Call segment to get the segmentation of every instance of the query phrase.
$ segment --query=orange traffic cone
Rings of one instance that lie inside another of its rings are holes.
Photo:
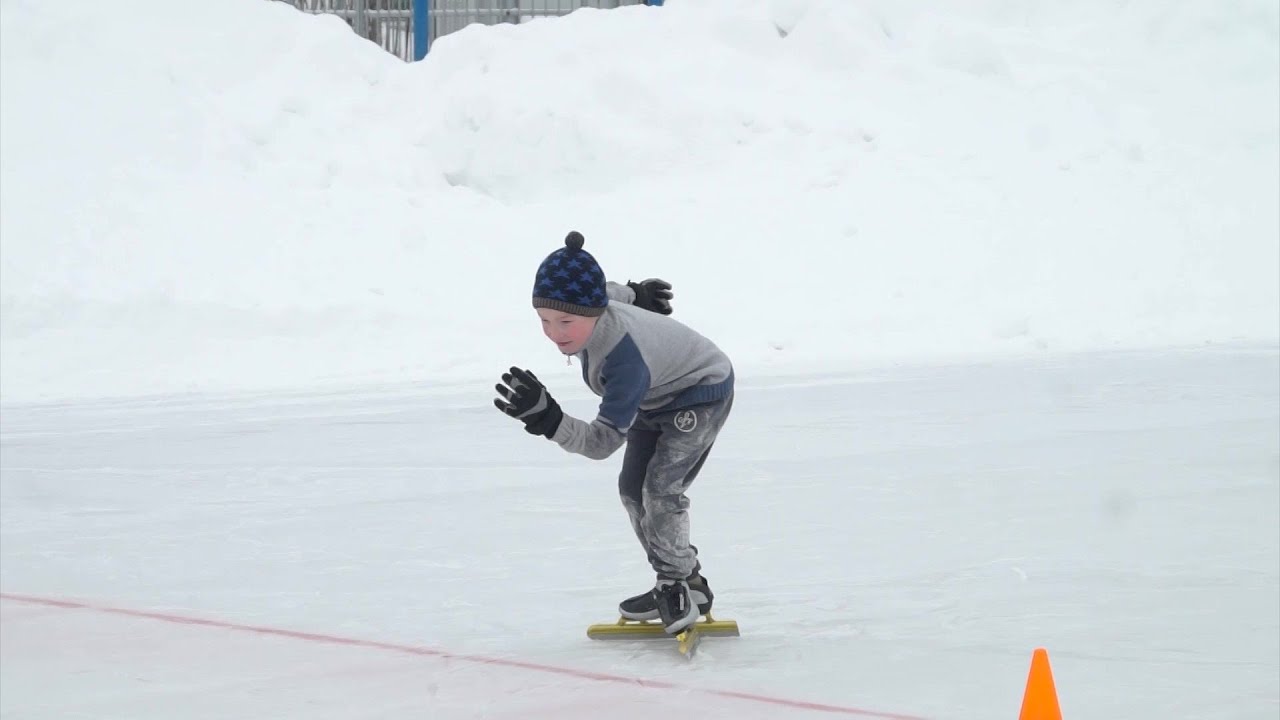
[[[1046,650],[1040,647],[1034,651],[1021,709],[1018,720],[1063,720]]]

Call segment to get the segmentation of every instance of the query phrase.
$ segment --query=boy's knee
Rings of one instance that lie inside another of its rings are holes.
[[[642,503],[646,514],[656,514],[660,515],[683,511],[689,507],[689,500],[682,492],[667,494],[644,492]]]
[[[624,507],[630,515],[642,514],[644,504],[642,499],[623,494],[619,496]]]
[[[642,490],[644,483],[644,476],[637,478],[624,475],[619,476],[618,489],[620,497],[623,498],[624,502],[629,500],[637,504],[642,503]]]

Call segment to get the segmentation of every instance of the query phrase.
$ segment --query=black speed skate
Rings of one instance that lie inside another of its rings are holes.
[[[680,653],[687,658],[693,657],[702,637],[737,637],[741,634],[736,620],[714,620],[710,614],[713,596],[706,579],[696,574],[682,581],[661,578],[653,589],[622,602],[618,608],[622,617],[615,622],[589,625],[587,629],[587,636],[594,639],[623,639],[662,638],[678,640]]]
[[[619,610],[622,617],[629,620],[644,621],[655,620],[661,617],[657,595],[657,588],[645,592],[627,599],[620,603]],[[697,606],[697,615],[706,615],[711,611],[714,596],[705,578],[699,575],[693,575],[687,581],[690,601]]]

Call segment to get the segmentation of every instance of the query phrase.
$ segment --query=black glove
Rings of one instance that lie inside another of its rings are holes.
[[[558,404],[532,372],[512,367],[509,372],[502,375],[502,384],[494,385],[499,397],[494,399],[495,406],[505,413],[524,422],[526,431],[533,434],[552,438],[559,426],[563,417],[563,413]]]
[[[627,286],[633,289],[636,297],[632,304],[637,307],[663,315],[669,315],[673,312],[670,302],[673,298],[672,285],[660,279],[651,278],[638,282],[628,282]]]

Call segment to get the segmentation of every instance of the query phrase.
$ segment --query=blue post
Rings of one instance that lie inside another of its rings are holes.
[[[429,0],[413,0],[413,17],[414,55],[415,61],[422,60],[426,55],[428,51],[430,23],[429,16]]]

